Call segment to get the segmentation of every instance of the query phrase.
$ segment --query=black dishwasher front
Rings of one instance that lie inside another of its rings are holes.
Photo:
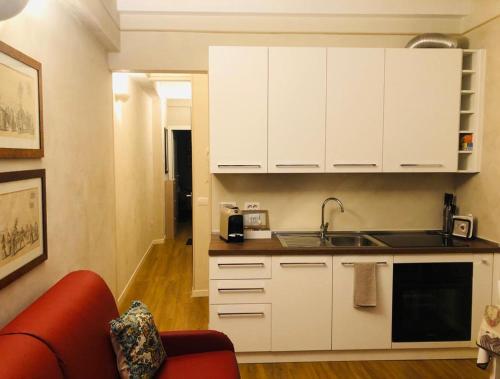
[[[394,264],[393,291],[392,342],[424,342],[447,341],[469,341],[471,336],[472,294],[473,268],[472,262],[448,262],[444,263],[404,263]]]

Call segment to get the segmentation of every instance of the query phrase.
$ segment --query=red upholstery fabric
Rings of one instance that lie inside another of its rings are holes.
[[[240,377],[234,353],[230,351],[215,351],[206,353],[182,355],[172,357],[168,357],[155,378],[159,379],[239,379]]]
[[[160,333],[161,339],[168,357],[178,356],[179,355],[218,351],[227,351],[234,352],[233,344],[225,334],[216,331],[208,330],[202,331],[186,331],[164,332]]]
[[[111,345],[109,321],[119,315],[113,296],[103,280],[96,274],[89,271],[77,271],[66,276],[24,311],[0,332],[0,379],[118,379],[119,375],[116,366],[116,359]],[[161,337],[167,353],[167,359],[157,375],[158,378],[179,379],[239,379],[239,373],[232,343],[224,334],[214,331],[162,332]],[[4,335],[8,333],[18,333],[14,335]],[[21,335],[25,333],[33,336]]]
[[[109,321],[118,316],[118,311],[112,294],[104,281],[96,274],[89,271],[78,271],[69,274],[61,280],[3,329],[0,333],[24,332],[33,334],[41,338],[50,344],[64,363],[66,377],[72,379],[111,379],[119,377],[115,362],[115,358],[109,335]],[[19,373],[19,377],[25,376],[26,365],[22,362],[9,362],[10,369]],[[0,360],[4,362],[2,354],[0,350]]]
[[[15,335],[17,336],[0,336],[0,378],[5,379],[63,379],[56,359],[48,347],[41,342],[31,337]]]

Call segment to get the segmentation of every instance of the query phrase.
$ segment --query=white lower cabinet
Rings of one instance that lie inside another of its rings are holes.
[[[373,255],[365,256],[358,255],[354,256],[333,256],[333,292],[332,335],[332,350],[391,349],[392,289],[392,271],[393,257],[388,255]],[[354,264],[362,262],[377,262],[377,307],[369,307],[357,308],[353,306],[354,283]]]
[[[273,295],[272,310],[272,351],[280,351],[331,350],[332,279],[332,256],[272,256],[272,291]]]
[[[210,329],[218,330],[228,335],[232,342],[237,352],[248,352],[271,351],[271,304],[232,304],[228,305],[210,305]]]

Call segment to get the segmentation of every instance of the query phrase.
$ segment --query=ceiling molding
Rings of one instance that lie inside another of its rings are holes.
[[[108,51],[119,51],[120,47],[120,41],[121,35],[119,25],[117,21],[114,17],[110,7],[115,2],[112,0],[66,0],[65,3],[72,11],[91,31]],[[102,2],[105,1],[107,5]]]
[[[275,33],[314,34],[359,33],[374,34],[416,34],[428,32],[461,33],[461,18],[451,17],[436,17],[394,16],[389,17],[369,16],[312,16],[240,15],[192,15],[150,14],[142,13],[138,14],[121,14],[121,31],[189,32],[210,33],[246,33],[253,34],[258,33],[271,34]]]
[[[334,0],[297,0],[293,1],[287,0],[251,0],[185,0],[181,1],[175,0],[117,0],[118,10],[123,13],[132,12],[195,14],[247,14],[260,15],[264,14],[277,15],[360,15],[393,16],[397,15],[416,16],[449,16],[462,17],[470,13],[472,0],[424,0],[412,1],[390,0]]]

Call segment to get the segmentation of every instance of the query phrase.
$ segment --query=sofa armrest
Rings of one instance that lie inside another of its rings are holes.
[[[209,330],[203,330],[201,331],[183,331],[161,332],[160,334],[161,340],[166,352],[167,356],[174,356],[207,352],[216,351],[230,351],[234,352],[234,348],[232,343],[226,335],[220,332]]]

